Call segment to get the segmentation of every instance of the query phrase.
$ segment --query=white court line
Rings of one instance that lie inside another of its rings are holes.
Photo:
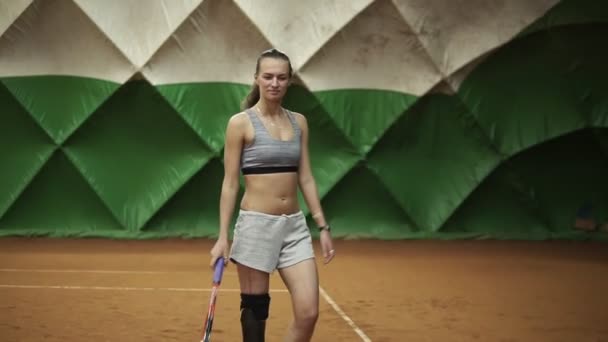
[[[152,287],[122,287],[100,286],[81,286],[59,285],[30,285],[8,284],[0,284],[0,288],[32,289],[50,289],[73,290],[95,290],[118,291],[161,291],[184,292],[211,292],[212,288],[190,288]],[[240,289],[219,288],[219,292],[240,292]],[[286,293],[289,291],[285,289],[271,289],[270,292],[277,293]]]
[[[35,273],[89,273],[112,274],[165,274],[170,272],[160,271],[140,271],[136,270],[132,271],[126,270],[90,270],[68,269],[28,269],[6,268],[1,268],[0,272],[12,272],[19,273],[17,272],[28,273],[28,272]]]
[[[133,287],[115,287],[93,286],[46,285],[22,285],[0,284],[0,288],[35,289],[52,289],[75,290],[95,290],[118,291],[161,291],[184,292],[210,292],[211,288],[173,288]],[[89,273],[112,274],[160,274],[173,273],[175,272],[152,271],[147,271],[107,270],[88,270],[66,269],[28,269],[2,268],[0,272],[25,272],[48,273]],[[371,342],[370,338],[353,322],[327,293],[322,287],[319,287],[320,293],[328,303],[338,314],[361,338],[365,342]],[[277,293],[287,293],[288,289],[271,289],[270,292]],[[224,289],[220,288],[220,291],[227,292],[240,292],[240,289]],[[225,271],[224,275],[228,274]]]
[[[8,268],[0,268],[0,272],[11,273],[82,273],[105,274],[159,274],[182,273],[198,273],[198,271],[151,271],[129,270],[92,270],[70,269],[30,269]],[[224,271],[223,275],[236,275],[236,272],[230,272]]]
[[[323,297],[341,317],[341,318],[345,320],[350,327],[356,332],[364,342],[370,342],[372,341],[354,322],[351,318],[347,316],[344,312],[336,303],[327,293],[322,287],[319,287],[320,293]]]

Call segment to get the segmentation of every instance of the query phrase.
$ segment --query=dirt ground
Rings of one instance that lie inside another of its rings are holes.
[[[585,242],[527,242],[487,241],[336,241],[337,257],[328,267],[318,261],[322,293],[320,318],[313,341],[462,341],[537,342],[608,341],[608,244]],[[168,240],[138,241],[0,238],[0,342],[142,341],[199,341],[210,292],[211,271],[207,265],[211,240]],[[213,342],[241,340],[238,316],[239,294],[235,266],[226,269],[218,300]],[[280,341],[292,316],[289,296],[278,275],[274,274],[271,281],[272,305],[268,324],[267,341]]]

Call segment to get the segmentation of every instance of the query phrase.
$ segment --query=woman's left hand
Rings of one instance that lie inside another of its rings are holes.
[[[324,258],[324,263],[327,264],[334,258],[335,254],[335,248],[334,250],[332,239],[329,231],[325,230],[320,231],[320,242]]]

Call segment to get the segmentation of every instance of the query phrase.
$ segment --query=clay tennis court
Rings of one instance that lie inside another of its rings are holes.
[[[338,256],[330,266],[319,265],[322,291],[320,318],[314,341],[600,341],[608,341],[608,249],[606,244],[587,242],[445,241],[336,241]],[[2,341],[199,341],[209,295],[211,271],[206,265],[211,242],[207,240],[164,240],[142,241],[37,239],[0,238],[0,334]],[[235,268],[232,264],[225,272],[216,314],[213,341],[240,341],[238,317],[239,293]],[[290,300],[276,273],[271,279],[272,303],[266,341],[280,341],[291,317]]]

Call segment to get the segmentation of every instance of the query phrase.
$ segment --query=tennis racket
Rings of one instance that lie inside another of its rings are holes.
[[[216,300],[221,282],[224,268],[224,258],[218,258],[215,265],[215,269],[213,278],[211,294],[210,300],[208,308],[207,318],[205,322],[204,329],[204,333],[201,342],[209,342],[210,340],[214,318]]]

